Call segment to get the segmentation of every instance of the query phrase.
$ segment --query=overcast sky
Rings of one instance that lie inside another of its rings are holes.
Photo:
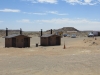
[[[79,30],[100,30],[100,0],[0,0],[0,29],[5,29],[7,26],[10,29],[17,29],[21,28],[26,31],[37,31],[41,29],[45,30],[52,29],[56,29],[64,27],[74,27],[78,29]]]

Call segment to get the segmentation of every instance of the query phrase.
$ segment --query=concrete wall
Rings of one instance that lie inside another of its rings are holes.
[[[30,38],[20,35],[20,36],[15,37],[16,39],[16,47],[24,47],[24,38],[28,38],[28,47],[30,47]],[[5,38],[5,47],[12,47],[12,38]]]
[[[43,46],[48,46],[48,38],[44,37],[40,37],[40,44]]]
[[[16,47],[24,47],[24,37],[23,36],[20,36],[16,37]]]
[[[10,38],[5,38],[5,47],[12,47],[12,39]]]
[[[24,47],[24,38],[27,38],[27,37],[20,35],[21,36],[17,36],[16,39],[16,47]],[[28,42],[28,47],[30,47],[30,38],[28,38]]]
[[[30,47],[30,38],[28,38],[28,47]]]
[[[61,37],[56,37],[60,39],[56,40],[57,41],[57,45],[61,45]]]
[[[56,44],[56,37],[57,37],[59,36],[54,35],[55,36],[47,37],[40,37],[40,45],[43,46],[53,46],[58,44]],[[61,39],[61,37],[58,38],[60,38],[59,40],[57,40],[58,42],[59,41],[61,45]],[[50,41],[50,45],[49,45],[49,41]],[[50,38],[50,39],[49,40],[49,38]]]
[[[50,36],[50,44],[53,45],[51,46],[56,45],[56,36],[52,36],[51,38]]]

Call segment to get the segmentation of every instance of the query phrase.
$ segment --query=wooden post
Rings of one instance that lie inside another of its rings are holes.
[[[51,35],[52,33],[52,28],[51,30]]]
[[[20,35],[22,35],[22,29],[20,27]]]
[[[66,49],[65,43],[64,41],[64,45],[63,49]]]
[[[8,28],[6,28],[6,36],[8,36]]]
[[[43,35],[42,30],[41,28],[41,37]]]

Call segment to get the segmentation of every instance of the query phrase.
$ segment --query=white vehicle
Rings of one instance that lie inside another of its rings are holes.
[[[93,33],[89,33],[88,36],[89,37],[93,37],[95,35]]]
[[[74,34],[70,37],[72,38],[76,38],[76,35]]]

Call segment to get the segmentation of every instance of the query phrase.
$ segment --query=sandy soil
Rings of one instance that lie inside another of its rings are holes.
[[[62,45],[60,46],[42,47],[44,46],[35,47],[35,44],[38,43],[39,43],[39,37],[33,37],[31,40],[31,48],[5,48],[4,45],[4,39],[2,38],[0,38],[0,75],[99,75],[100,73],[100,37],[97,37],[96,40],[93,38],[82,37],[74,38],[70,38],[66,37],[62,38]],[[64,43],[65,41],[66,49],[63,49]]]

